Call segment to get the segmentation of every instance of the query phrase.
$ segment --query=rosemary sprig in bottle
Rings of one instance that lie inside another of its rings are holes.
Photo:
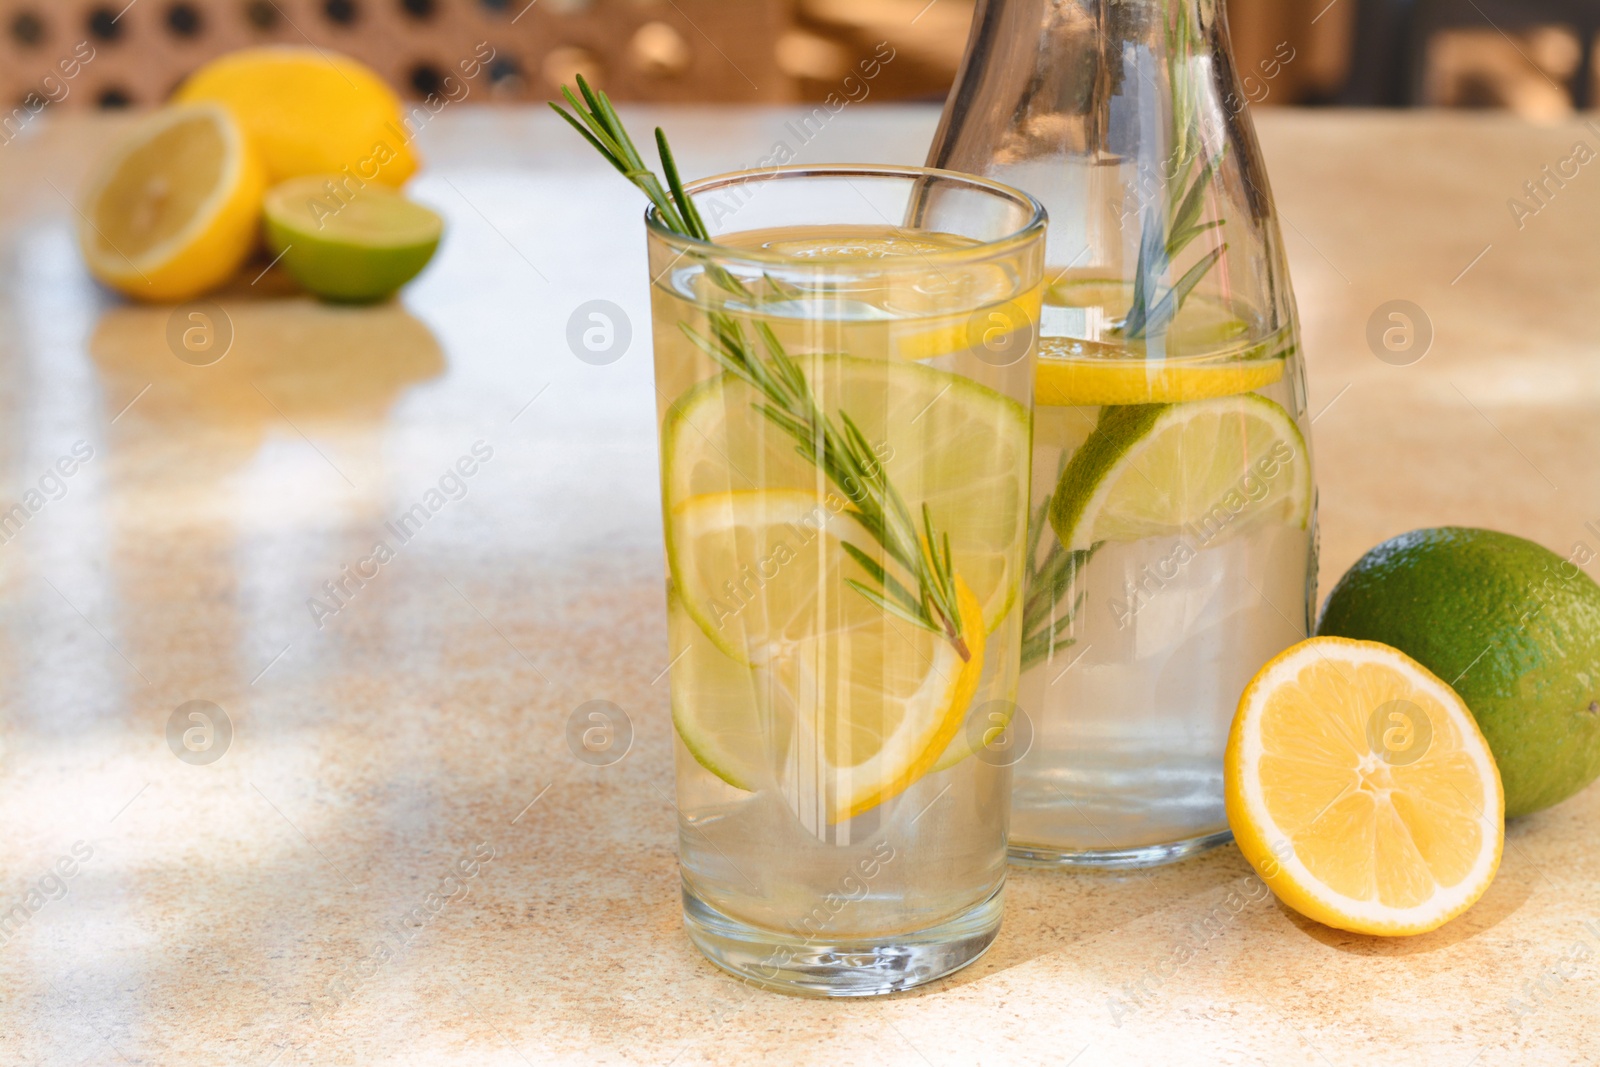
[[[1199,224],[1206,192],[1218,172],[1222,157],[1220,153],[1202,162],[1197,176],[1193,172],[1201,152],[1197,118],[1200,93],[1194,83],[1194,47],[1196,31],[1186,5],[1179,5],[1167,30],[1168,77],[1173,99],[1172,130],[1173,159],[1182,163],[1168,185],[1171,194],[1167,205],[1149,207],[1142,213],[1142,229],[1130,311],[1117,330],[1128,341],[1163,336],[1190,293],[1228,250],[1225,242],[1201,257],[1169,288],[1162,284],[1178,255],[1198,237],[1225,223],[1221,219]]]
[[[964,661],[971,660],[958,604],[949,536],[938,532],[925,502],[915,517],[854,420],[843,410],[831,417],[816,400],[801,366],[785,350],[767,323],[754,323],[755,339],[740,320],[725,312],[708,310],[709,336],[682,324],[685,335],[728,373],[748,384],[763,398],[756,410],[796,442],[796,450],[821,471],[849,502],[847,512],[883,547],[885,557],[903,574],[903,579],[855,545],[840,543],[870,579],[871,585],[850,578],[849,585],[881,609],[948,639]],[[666,228],[681,236],[710,243],[710,232],[683,186],[665,134],[658,127],[655,136],[664,181],[643,161],[605,92],[592,89],[580,75],[577,95],[564,86],[562,92],[571,112],[555,103],[550,105],[606,159],[649,198]],[[715,284],[744,301],[756,298],[740,280],[715,263],[706,264],[707,274]]]

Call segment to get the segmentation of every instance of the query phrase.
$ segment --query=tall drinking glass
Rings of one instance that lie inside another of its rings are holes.
[[[1010,782],[1008,735],[1019,672],[1020,596],[1027,532],[1034,337],[1040,308],[1045,216],[1037,201],[999,184],[948,172],[867,166],[761,170],[701,181],[688,188],[716,243],[685,239],[648,214],[666,556],[684,915],[690,938],[713,963],[762,986],[815,995],[868,995],[908,988],[961,967],[983,953],[1000,926]]]

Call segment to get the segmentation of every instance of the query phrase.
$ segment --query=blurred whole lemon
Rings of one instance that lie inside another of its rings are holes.
[[[176,104],[213,101],[227,108],[241,125],[265,167],[269,185],[304,175],[349,172],[362,180],[400,187],[419,166],[411,149],[399,98],[374,71],[346,56],[302,47],[266,47],[233,52],[201,67],[180,86],[173,99]]]

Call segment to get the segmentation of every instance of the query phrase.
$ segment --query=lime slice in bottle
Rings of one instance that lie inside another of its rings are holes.
[[[716,620],[712,631],[693,625],[714,640],[684,640],[688,652],[674,669],[674,720],[685,745],[708,770],[738,788],[773,778],[801,809],[825,812],[830,822],[842,821],[898,795],[932,768],[960,730],[983,673],[985,642],[981,607],[958,572],[954,582],[969,656],[965,661],[946,637],[889,614],[846,584],[868,576],[842,546],[843,537],[871,556],[871,541],[853,519],[829,515],[823,497],[797,489],[704,494],[688,498],[671,509],[673,569],[681,606],[699,602]],[[723,645],[738,649],[748,666],[723,652]]]
[[[841,411],[850,415],[883,464],[889,478],[918,522],[923,503],[929,507],[935,527],[950,537],[954,568],[979,600],[986,628],[992,631],[1016,599],[1020,577],[1016,564],[1025,538],[1031,441],[1028,412],[1022,405],[966,378],[920,364],[860,359],[841,355],[795,357],[821,407],[836,422]],[[742,490],[798,490],[836,519],[848,512],[846,497],[805,458],[796,454],[794,440],[759,412],[762,397],[744,382],[725,374],[695,387],[675,402],[663,425],[662,450],[666,499],[682,502],[696,496]],[[727,598],[721,581],[749,582],[738,572],[700,589],[686,579],[677,520],[668,522],[668,562],[689,611],[713,642],[736,659],[747,662],[748,650],[728,641],[705,597]],[[862,548],[872,544],[865,532],[845,537]],[[743,563],[754,565],[765,559],[746,556]]]
[[[1080,550],[1102,541],[1125,543],[1147,538],[1187,535],[1200,547],[1210,547],[1267,521],[1305,526],[1309,519],[1312,494],[1311,470],[1306,442],[1292,418],[1280,405],[1260,396],[1245,394],[1178,404],[1129,405],[1105,408],[1095,429],[1063,471],[1051,507],[1050,520],[1065,549]]]
[[[271,252],[294,278],[310,292],[332,301],[364,303],[385,299],[418,274],[434,255],[443,231],[443,220],[436,213],[385,187],[370,183],[352,191],[344,175],[293,178],[269,190],[264,203],[265,229]]]

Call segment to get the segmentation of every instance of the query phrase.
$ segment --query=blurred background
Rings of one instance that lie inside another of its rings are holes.
[[[382,73],[408,99],[444,94],[456,60],[486,41],[493,50],[485,98],[502,102],[547,100],[558,85],[581,72],[622,100],[701,102],[816,102],[837,90],[858,59],[886,41],[896,57],[871,85],[874,100],[942,100],[959,62],[975,0],[131,0],[0,0],[0,115],[33,99],[78,109],[157,104],[192,68],[226,51],[259,43],[311,44],[355,55]],[[1440,106],[1508,109],[1535,121],[1552,121],[1590,104],[1594,93],[1593,49],[1600,26],[1600,0],[1227,0],[1240,72],[1272,70],[1258,105]],[[75,49],[92,59],[69,81],[55,76],[59,58]]]

